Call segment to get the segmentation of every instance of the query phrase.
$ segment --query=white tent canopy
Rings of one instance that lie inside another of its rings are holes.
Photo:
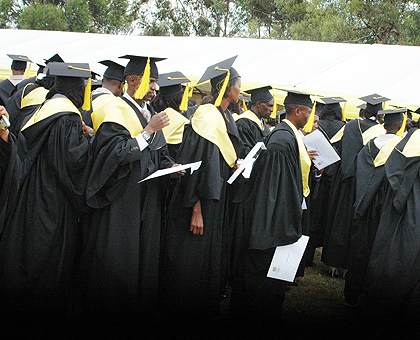
[[[420,84],[416,81],[420,75],[420,47],[408,46],[351,44],[282,40],[198,37],[163,37],[111,35],[49,31],[9,30],[1,29],[0,34],[1,40],[0,67],[10,68],[11,60],[5,54],[24,54],[34,61],[40,63],[57,53],[67,62],[88,62],[93,70],[101,75],[106,68],[96,62],[106,59],[112,59],[124,65],[128,60],[117,58],[126,54],[169,58],[158,63],[160,73],[180,71],[189,76],[199,78],[208,66],[238,54],[234,66],[241,75],[244,88],[258,84],[265,85],[269,84],[276,88],[295,87],[315,95],[339,95],[347,99],[351,104],[358,105],[362,103],[358,97],[376,93],[390,98],[392,103],[416,109],[420,106]]]

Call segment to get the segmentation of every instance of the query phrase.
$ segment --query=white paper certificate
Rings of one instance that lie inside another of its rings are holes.
[[[231,176],[228,180],[227,183],[232,184],[238,176],[242,173],[242,174],[245,178],[249,178],[253,165],[257,157],[255,157],[259,150],[261,149],[265,150],[266,148],[263,142],[259,142],[255,144],[255,145],[251,150],[246,157],[242,162],[239,167]]]
[[[293,282],[299,265],[308,242],[309,236],[302,235],[298,241],[292,244],[283,246],[277,246],[267,275],[267,277],[278,279],[290,282]]]
[[[198,162],[182,165],[165,169],[158,170],[142,180],[137,183],[139,183],[143,182],[147,180],[159,177],[173,173],[177,172],[182,170],[191,169],[191,174],[201,166],[202,161],[198,161]]]
[[[339,156],[329,142],[325,137],[321,131],[315,129],[315,131],[303,137],[303,141],[308,151],[316,150],[318,154],[313,161],[314,164],[317,169],[320,170],[340,160]]]

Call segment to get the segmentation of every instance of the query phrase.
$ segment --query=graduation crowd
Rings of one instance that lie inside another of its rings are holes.
[[[303,234],[310,237],[296,276],[303,276],[305,267],[313,265],[315,249],[322,246],[322,261],[331,268],[331,275],[345,274],[345,301],[348,307],[363,306],[372,310],[416,311],[419,303],[420,257],[420,133],[406,109],[382,110],[386,97],[376,94],[359,98],[367,103],[360,110],[360,118],[346,122],[340,102],[346,102],[343,98],[327,97],[313,104],[310,94],[288,89],[283,111],[271,118],[275,102],[269,85],[246,91],[250,96],[243,100],[240,74],[233,66],[236,56],[209,66],[197,84],[210,81],[211,91],[199,104],[189,106],[189,80],[179,71],[159,75],[157,64],[162,58],[125,55],[127,66],[108,60],[99,62],[107,67],[100,86],[92,92],[92,73],[87,63],[65,63],[58,54],[45,61],[36,78],[26,78],[24,74],[29,57],[10,54],[13,76],[0,83],[0,231],[0,295],[2,316],[22,320],[59,322],[65,319],[70,295],[76,288],[79,292],[84,316],[92,322],[99,320],[165,320],[194,323],[215,321],[220,315],[220,303],[227,286],[231,287],[230,316],[235,323],[280,323],[287,282],[266,277],[276,247],[295,243]],[[342,159],[322,169],[314,166],[318,152],[306,149],[302,136],[319,129]],[[227,181],[257,142],[263,142],[266,149],[258,151],[249,179],[240,175],[231,185]],[[173,168],[173,174],[140,182],[156,170]],[[176,171],[177,166],[200,161],[199,170]]]

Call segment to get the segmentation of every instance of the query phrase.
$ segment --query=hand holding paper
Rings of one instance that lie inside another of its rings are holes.
[[[329,142],[325,137],[321,131],[315,129],[315,131],[303,137],[304,143],[308,151],[314,151],[319,155],[315,156],[315,153],[312,153],[313,157],[311,158],[316,168],[320,170],[340,160],[340,158],[334,149]]]
[[[227,183],[232,184],[238,176],[242,173],[245,178],[249,178],[253,165],[257,157],[255,157],[260,149],[265,150],[266,148],[263,142],[259,142],[255,144],[255,145],[251,150],[246,157],[241,163],[239,167],[228,180]]]
[[[158,170],[150,175],[144,179],[138,182],[139,183],[143,182],[147,180],[155,178],[174,173],[184,170],[189,169],[191,169],[191,174],[201,166],[202,161],[197,161],[199,162],[191,163],[170,168]]]

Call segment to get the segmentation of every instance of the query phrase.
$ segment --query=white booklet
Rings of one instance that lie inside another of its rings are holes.
[[[339,156],[321,131],[315,129],[315,131],[303,137],[303,141],[308,151],[316,150],[318,154],[313,161],[315,167],[320,170],[340,160]]]
[[[245,178],[249,178],[253,165],[257,157],[256,156],[258,152],[260,149],[265,150],[266,148],[263,142],[259,142],[255,144],[255,145],[251,150],[246,157],[241,163],[239,167],[231,176],[228,180],[227,183],[232,184],[238,176],[242,173],[242,174]]]
[[[297,242],[289,245],[281,246],[277,246],[268,271],[267,277],[292,282],[294,281],[296,273],[309,239],[309,236],[302,235]]]
[[[143,182],[147,180],[163,176],[174,173],[180,171],[185,170],[190,168],[191,170],[191,174],[201,166],[202,161],[197,161],[199,162],[191,163],[187,164],[169,168],[165,169],[161,169],[156,171],[147,177],[142,180],[137,183],[139,183]]]

